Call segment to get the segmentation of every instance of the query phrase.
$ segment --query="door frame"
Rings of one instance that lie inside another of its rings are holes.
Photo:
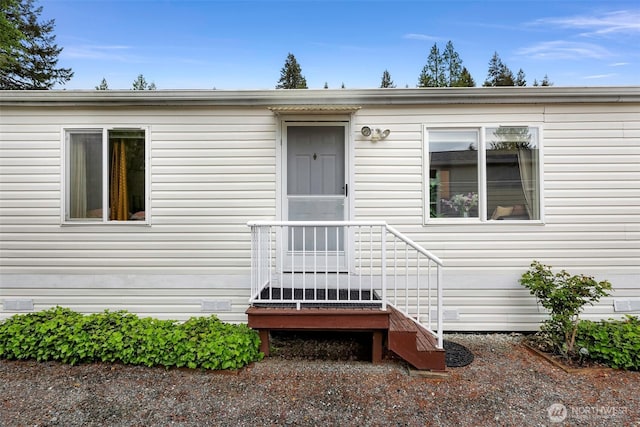
[[[348,115],[303,115],[279,116],[276,132],[276,221],[282,221],[286,220],[287,209],[286,205],[287,197],[286,184],[287,171],[286,130],[288,126],[343,126],[345,130],[345,184],[347,184],[347,196],[345,200],[345,221],[351,221],[354,217],[355,193],[353,189],[354,151],[353,137],[351,132],[352,114]],[[351,271],[353,264],[353,251],[348,249],[353,247],[353,232],[345,234],[345,262],[347,271]],[[276,253],[282,253],[278,247]]]

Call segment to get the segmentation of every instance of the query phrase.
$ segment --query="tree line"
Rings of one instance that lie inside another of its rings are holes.
[[[35,0],[0,0],[0,71],[0,90],[16,90],[50,89],[56,84],[64,85],[75,75],[71,69],[58,66],[58,58],[63,49],[56,44],[54,35],[55,19],[43,21],[39,18],[44,8],[35,6]],[[417,87],[475,87],[476,83],[450,40],[441,52],[436,42],[431,48],[425,64],[418,77]],[[521,68],[515,74],[502,60],[496,51],[489,62],[488,73],[482,86],[527,86],[525,72]],[[275,87],[277,89],[307,89],[307,82],[300,65],[293,54],[289,53],[280,74],[280,78]],[[131,90],[157,90],[154,82],[148,83],[141,73],[132,83]],[[396,88],[389,71],[384,69],[379,88]],[[534,79],[533,86],[552,86],[546,74],[540,83]],[[109,85],[104,77],[95,90],[109,90]],[[324,88],[329,89],[326,82]],[[341,87],[346,88],[343,82]]]
[[[417,87],[475,87],[476,83],[457,52],[455,50],[453,44],[450,40],[441,52],[436,42],[431,48],[426,63],[419,76]],[[483,84],[484,87],[511,86],[527,86],[525,72],[521,69],[514,75],[513,71],[504,63],[496,51],[489,62],[488,74]],[[280,79],[275,89],[307,89],[306,79],[302,74],[301,68],[294,55],[289,53],[282,69]],[[396,88],[389,71],[384,69],[379,88]],[[541,82],[534,80],[533,86],[552,86],[546,74]],[[328,89],[327,82],[323,88]],[[346,88],[343,83],[341,88]]]

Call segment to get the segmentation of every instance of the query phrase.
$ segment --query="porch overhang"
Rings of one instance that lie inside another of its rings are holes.
[[[280,106],[271,106],[267,108],[277,115],[284,114],[351,114],[356,112],[362,108],[360,106],[352,105],[284,105]]]

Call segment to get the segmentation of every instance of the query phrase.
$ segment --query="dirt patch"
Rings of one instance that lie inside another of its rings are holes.
[[[271,331],[271,357],[279,358],[287,360],[320,360],[343,361],[371,361],[372,347],[372,333],[342,332],[305,332]]]

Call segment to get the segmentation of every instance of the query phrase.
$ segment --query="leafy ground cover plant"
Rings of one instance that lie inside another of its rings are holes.
[[[640,370],[640,318],[628,315],[622,320],[609,319],[596,322],[583,320],[579,323],[576,341],[577,346],[585,350],[590,358],[606,364],[617,369]]]
[[[259,351],[260,340],[257,332],[242,324],[230,324],[222,322],[215,316],[203,317],[194,317],[183,323],[171,320],[160,320],[152,318],[141,318],[126,311],[107,311],[97,314],[83,315],[61,306],[40,312],[15,315],[0,324],[0,358],[17,359],[55,360],[71,364],[99,361],[151,366],[180,367],[211,369],[237,369],[264,357]]]
[[[521,276],[520,284],[526,287],[538,300],[540,304],[550,312],[550,317],[543,322],[539,334],[542,341],[548,343],[554,353],[561,355],[566,360],[578,357],[575,350],[575,341],[579,323],[579,315],[586,304],[592,305],[608,294],[611,289],[611,283],[605,280],[598,282],[593,277],[582,275],[571,275],[564,270],[554,274],[551,267],[540,263],[537,261],[533,261],[528,271]]]

